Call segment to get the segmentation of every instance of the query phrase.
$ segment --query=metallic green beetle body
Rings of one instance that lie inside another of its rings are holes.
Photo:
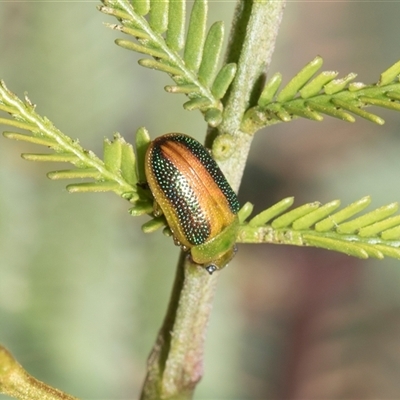
[[[237,197],[216,163],[212,158],[206,148],[197,141],[189,136],[172,132],[156,139],[149,145],[146,155],[145,171],[149,187],[156,201],[164,214],[176,242],[185,250],[190,250],[193,261],[204,266],[209,273],[222,268],[228,263],[235,253],[235,243],[238,227],[238,219],[239,203]]]

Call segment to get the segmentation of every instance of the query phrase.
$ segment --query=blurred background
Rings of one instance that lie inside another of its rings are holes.
[[[37,146],[0,139],[0,340],[32,375],[82,399],[137,399],[145,373],[146,360],[166,310],[179,251],[160,232],[145,236],[139,227],[147,220],[129,217],[129,204],[112,194],[67,194],[64,183],[46,180],[46,172],[67,166],[23,162],[19,153],[41,151]],[[328,251],[280,246],[241,245],[232,265],[221,274],[206,345],[205,375],[196,392],[196,400],[333,399],[400,399],[400,261],[362,261]],[[35,2],[4,2],[0,7],[0,76],[11,90],[22,97],[26,91],[40,114],[49,117],[59,129],[101,156],[103,139],[118,131],[131,143],[136,129],[146,125],[153,138],[169,131],[184,132],[203,140],[206,127],[200,113],[183,111],[184,96],[166,94],[162,87],[171,82],[168,76],[137,66],[138,55],[115,46],[113,40],[121,36],[101,24],[116,21],[96,11],[97,1]],[[374,201],[369,210],[400,199],[400,113],[375,110],[387,120],[383,128],[358,118],[354,125],[326,117],[323,123],[301,120],[275,126],[256,134],[240,193],[240,200],[254,202],[257,212],[288,196],[296,196],[296,205],[315,200],[326,202],[340,197],[343,206],[370,193]],[[357,71],[359,82],[377,82],[380,73],[400,58],[398,14],[400,2],[288,2],[270,72],[282,71],[285,83],[318,53],[325,59],[324,70],[340,70],[340,76]],[[209,21],[226,20],[227,32],[235,5],[234,1],[210,1]]]

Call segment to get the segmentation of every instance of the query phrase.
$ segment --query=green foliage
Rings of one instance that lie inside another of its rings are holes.
[[[0,123],[24,130],[29,134],[7,131],[2,134],[7,138],[36,144],[49,148],[52,152],[40,153],[23,153],[21,157],[28,161],[53,162],[65,162],[71,164],[76,168],[52,171],[47,174],[48,178],[54,180],[66,179],[73,180],[84,179],[84,182],[71,183],[66,187],[69,192],[74,193],[111,191],[131,202],[133,206],[129,211],[131,215],[136,216],[153,213],[153,197],[146,184],[144,168],[146,149],[150,142],[149,134],[145,128],[139,128],[136,134],[136,156],[131,144],[127,143],[119,133],[115,133],[112,141],[105,139],[103,146],[103,161],[92,152],[83,149],[76,140],[71,139],[59,130],[46,118],[39,115],[28,98],[23,101],[5,87],[4,82],[0,82],[0,109],[10,114],[16,120],[0,118]],[[157,229],[166,226],[166,219],[162,216],[153,219],[143,225],[144,232],[152,232]]]
[[[136,42],[117,39],[117,45],[154,57],[141,60],[140,64],[169,73],[177,84],[166,88],[169,92],[186,94],[191,99],[184,105],[188,109],[201,109],[210,125],[217,126],[222,118],[222,99],[236,74],[235,64],[224,65],[217,73],[217,69],[223,38],[223,23],[215,22],[206,34],[207,0],[195,0],[185,38],[186,1],[150,1],[104,0],[100,10],[117,18],[120,23],[111,27],[136,38]],[[29,133],[9,131],[3,133],[5,137],[45,146],[52,151],[41,153],[23,153],[22,158],[32,161],[69,162],[74,168],[52,171],[46,175],[51,179],[85,180],[67,185],[68,192],[95,192],[112,191],[131,202],[130,214],[134,216],[148,214],[153,218],[142,226],[144,232],[151,232],[163,227],[165,234],[171,235],[164,217],[154,213],[152,195],[147,186],[144,170],[145,152],[151,140],[146,128],[140,128],[136,135],[136,151],[116,132],[112,141],[105,139],[103,160],[58,130],[48,119],[37,114],[34,106],[26,96],[24,102],[7,89],[2,81],[0,87],[0,110],[10,114],[12,119],[1,118],[0,122]],[[350,219],[370,203],[368,196],[336,212],[341,202],[336,200],[323,205],[317,202],[309,203],[288,211],[295,200],[291,197],[282,200],[246,222],[254,207],[247,202],[239,212],[240,230],[238,242],[250,243],[261,242],[321,247],[364,258],[371,257],[382,258],[386,255],[400,259],[400,216],[390,216],[397,211],[397,202],[356,218]],[[317,57],[307,65],[278,93],[282,78],[278,72],[266,83],[256,105],[247,110],[242,123],[243,130],[251,134],[263,126],[292,119],[300,116],[320,121],[324,113],[353,123],[353,113],[379,124],[383,123],[383,119],[361,109],[365,106],[374,105],[400,111],[400,85],[398,81],[400,66],[398,62],[381,74],[379,81],[374,86],[351,82],[357,76],[353,73],[336,80],[338,72],[326,71],[314,76],[324,63],[321,57]]]
[[[367,196],[336,212],[340,205],[340,200],[335,200],[323,205],[318,202],[309,203],[287,211],[293,203],[293,197],[286,198],[255,216],[249,222],[244,221],[251,214],[252,207],[248,202],[239,213],[241,226],[237,242],[248,243],[262,242],[318,247],[333,250],[357,257],[364,258],[372,257],[381,259],[387,256],[400,259],[400,215],[392,216],[398,209],[398,203],[392,203],[374,210],[358,217],[352,218],[363,210],[371,203],[371,197]]]
[[[288,122],[298,117],[302,117],[321,122],[324,114],[349,122],[355,122],[353,114],[382,125],[385,121],[379,116],[361,109],[368,106],[376,106],[400,111],[400,84],[398,80],[400,72],[400,61],[395,64],[382,73],[377,83],[369,85],[359,82],[351,82],[358,76],[352,72],[343,78],[335,79],[339,72],[331,71],[324,71],[314,77],[315,73],[321,68],[323,61],[321,57],[317,57],[308,64],[278,93],[282,78],[280,73],[274,74],[266,84],[258,100],[257,105],[247,110],[242,122],[242,130],[248,133],[253,133],[266,126],[281,122]]]
[[[133,1],[131,5],[127,0],[103,0],[104,6],[98,8],[104,13],[114,16],[119,20],[119,24],[109,26],[135,38],[136,42],[128,40],[116,39],[118,46],[154,57],[139,60],[140,65],[168,73],[176,84],[165,86],[167,92],[185,94],[190,98],[183,106],[188,110],[200,109],[209,125],[216,127],[222,122],[223,105],[221,101],[236,75],[236,64],[226,64],[217,72],[224,34],[223,22],[214,23],[206,35],[207,9],[207,0],[195,0],[192,9],[186,37],[185,36],[185,0],[151,2]],[[336,79],[338,71],[324,71],[313,77],[322,66],[323,60],[320,56],[309,63],[278,93],[282,78],[280,73],[274,74],[266,84],[255,106],[250,107],[245,114],[241,126],[242,131],[252,134],[266,126],[281,122],[288,122],[300,117],[322,122],[324,114],[349,122],[355,122],[354,114],[381,125],[385,121],[378,116],[362,109],[368,106],[377,106],[400,111],[400,85],[397,79],[400,72],[400,61],[382,73],[378,82],[371,85],[353,81],[357,75],[353,72],[342,78]]]
[[[194,0],[186,34],[186,0],[103,0],[102,12],[115,17],[119,24],[108,26],[132,37],[134,41],[118,39],[116,43],[122,47],[149,56],[139,61],[140,65],[168,73],[175,83],[164,88],[171,93],[183,93],[190,99],[183,105],[187,110],[200,109],[209,125],[216,127],[228,120],[227,124],[214,132],[220,140],[229,136],[229,140],[218,144],[229,154],[218,159],[225,161],[232,156],[229,167],[240,178],[249,142],[249,135],[265,126],[302,117],[321,122],[324,114],[350,122],[355,122],[354,114],[379,124],[384,122],[380,117],[364,110],[366,106],[377,106],[400,111],[399,61],[380,75],[379,81],[372,85],[354,82],[355,73],[336,80],[337,72],[325,71],[314,76],[322,66],[322,58],[317,57],[305,67],[279,92],[282,77],[278,72],[267,82],[256,104],[252,103],[242,119],[250,94],[255,93],[262,74],[261,70],[271,60],[257,47],[267,32],[270,39],[263,41],[271,53],[283,6],[265,7],[276,2],[240,2],[231,38],[240,38],[230,51],[240,53],[238,75],[236,64],[219,65],[224,35],[223,22],[215,22],[207,32],[207,0]],[[147,186],[144,170],[146,150],[151,140],[145,128],[139,128],[136,137],[136,151],[116,132],[112,140],[104,140],[103,161],[57,129],[48,119],[39,115],[28,98],[21,100],[0,83],[0,110],[10,114],[11,118],[1,118],[0,123],[24,132],[14,131],[3,132],[5,137],[48,147],[49,151],[42,153],[23,153],[22,158],[32,161],[69,162],[74,168],[52,171],[46,175],[51,179],[85,180],[67,185],[69,192],[89,192],[112,191],[132,203],[131,214],[135,216],[145,214],[154,215],[153,198]],[[395,215],[399,204],[393,203],[357,217],[371,203],[368,196],[338,211],[341,201],[335,200],[323,205],[318,202],[308,203],[292,209],[294,199],[289,196],[247,221],[254,207],[247,202],[239,212],[240,228],[237,241],[243,243],[266,243],[321,247],[361,258],[390,256],[400,260],[400,215]],[[189,262],[184,266],[182,257],[169,309],[150,360],[142,398],[189,398],[200,376],[205,328],[209,317],[215,281]],[[0,348],[0,391],[22,399],[74,399],[29,377],[4,348]],[[164,217],[157,216],[142,226],[147,233],[165,226],[164,232],[170,234]],[[228,125],[234,114],[241,123],[241,133],[237,123]],[[241,160],[236,156],[241,150],[236,143],[245,143]],[[240,108],[231,106],[240,98]],[[256,12],[264,8],[264,19]],[[232,96],[224,97],[229,89]]]
[[[136,41],[117,39],[115,43],[124,48],[154,57],[139,60],[139,65],[168,73],[176,83],[165,87],[166,91],[172,93],[184,93],[190,98],[183,106],[188,110],[199,109],[203,112],[208,123],[212,126],[216,126],[221,122],[223,107],[221,100],[229,87],[235,75],[236,64],[226,64],[217,72],[224,36],[224,26],[222,22],[215,22],[206,33],[208,2],[204,0],[195,0],[192,8],[186,38],[185,36],[186,2],[182,0],[165,1],[132,1],[132,5],[128,0],[103,0],[104,6],[99,7],[99,11],[118,18],[119,24],[108,26],[135,38]]]
[[[69,184],[66,189],[70,192],[97,192],[112,191],[131,202],[130,214],[134,216],[148,214],[153,218],[142,226],[143,231],[148,233],[164,227],[164,234],[171,235],[163,216],[153,217],[153,198],[146,184],[146,179],[144,171],[145,153],[150,141],[149,134],[145,128],[140,128],[136,135],[136,156],[132,147],[117,132],[111,142],[105,138],[103,160],[81,147],[78,142],[71,139],[58,130],[48,119],[37,114],[34,107],[28,98],[23,101],[5,87],[2,81],[0,87],[0,109],[10,114],[14,119],[0,119],[1,123],[27,131],[28,134],[9,131],[3,133],[6,138],[24,141],[48,147],[52,152],[40,153],[23,153],[22,158],[32,161],[68,162],[76,168],[52,171],[46,175],[53,180],[64,179],[75,180],[82,179],[86,181]],[[250,243],[273,243],[320,247],[363,258],[371,257],[382,258],[386,255],[391,257],[400,258],[400,215],[391,217],[397,210],[399,204],[393,203],[356,218],[350,219],[370,204],[370,198],[366,197],[335,213],[341,202],[336,200],[323,205],[317,202],[309,203],[288,211],[295,199],[289,197],[268,208],[246,222],[254,207],[247,202],[238,213],[241,226],[237,242]],[[285,98],[293,96],[288,88],[281,97]],[[383,75],[382,81],[387,81],[393,74]],[[267,96],[268,90],[264,90],[263,102]],[[274,82],[266,87],[277,86]]]
[[[65,179],[88,179],[92,182],[81,182],[68,185],[67,190],[71,192],[95,192],[112,191],[132,201],[138,198],[136,186],[138,179],[136,171],[136,158],[131,145],[127,143],[118,133],[114,134],[114,140],[110,142],[107,138],[104,142],[104,160],[99,159],[93,152],[84,150],[77,141],[72,139],[61,132],[46,118],[39,115],[28,98],[23,101],[7,89],[4,82],[0,82],[0,109],[10,114],[16,120],[0,118],[0,123],[29,132],[27,134],[11,131],[7,131],[2,134],[7,138],[33,143],[49,148],[52,152],[36,153],[23,153],[21,157],[30,161],[67,162],[74,165],[74,169],[51,171],[46,175],[52,180]]]

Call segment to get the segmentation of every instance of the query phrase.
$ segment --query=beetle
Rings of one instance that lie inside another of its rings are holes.
[[[147,149],[145,159],[145,172],[148,185],[159,208],[164,215],[171,231],[175,242],[185,251],[190,251],[191,257],[194,262],[201,265],[211,274],[215,271],[223,268],[233,257],[236,251],[235,243],[239,225],[237,214],[240,208],[238,199],[215,161],[205,147],[195,139],[187,135],[179,133],[170,133],[161,136],[152,141]]]

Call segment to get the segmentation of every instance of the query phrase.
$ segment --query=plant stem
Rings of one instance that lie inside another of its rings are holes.
[[[178,399],[182,400],[191,399],[195,386],[201,378],[203,373],[203,354],[205,334],[212,306],[212,302],[218,275],[218,271],[211,276],[201,267],[190,262],[184,253],[181,253],[170,302],[166,316],[148,361],[148,372],[143,388],[141,400],[158,399]]]
[[[21,400],[78,400],[77,398],[69,395],[57,389],[51,387],[36,379],[27,373],[21,366],[4,347],[0,346],[0,393],[3,393]]]
[[[186,256],[181,255],[178,265],[177,273],[167,314],[148,361],[148,371],[140,400],[173,399],[185,400],[191,399],[196,385],[202,377],[204,342],[219,272],[216,272],[211,276],[202,268],[189,262]],[[233,188],[237,191],[240,183],[252,137],[239,131],[240,122],[249,104],[251,95],[263,75],[272,55],[276,37],[284,6],[284,0],[277,1],[239,0],[234,23],[231,32],[230,45],[227,58],[229,62],[234,61],[238,62],[238,71],[229,95],[225,100],[224,120],[218,129],[220,133],[227,133],[235,137],[235,151],[231,158],[220,165]]]
[[[234,190],[238,191],[253,136],[241,131],[240,126],[244,113],[251,104],[251,99],[256,93],[261,91],[263,82],[271,60],[286,0],[253,0],[252,2],[241,0],[238,4],[231,34],[227,58],[227,62],[238,62],[237,72],[228,96],[225,100],[223,121],[218,128],[220,134],[228,134],[233,136],[235,141],[235,150],[231,158],[218,163]],[[240,33],[245,33],[245,38],[242,47],[238,49],[241,43]]]

